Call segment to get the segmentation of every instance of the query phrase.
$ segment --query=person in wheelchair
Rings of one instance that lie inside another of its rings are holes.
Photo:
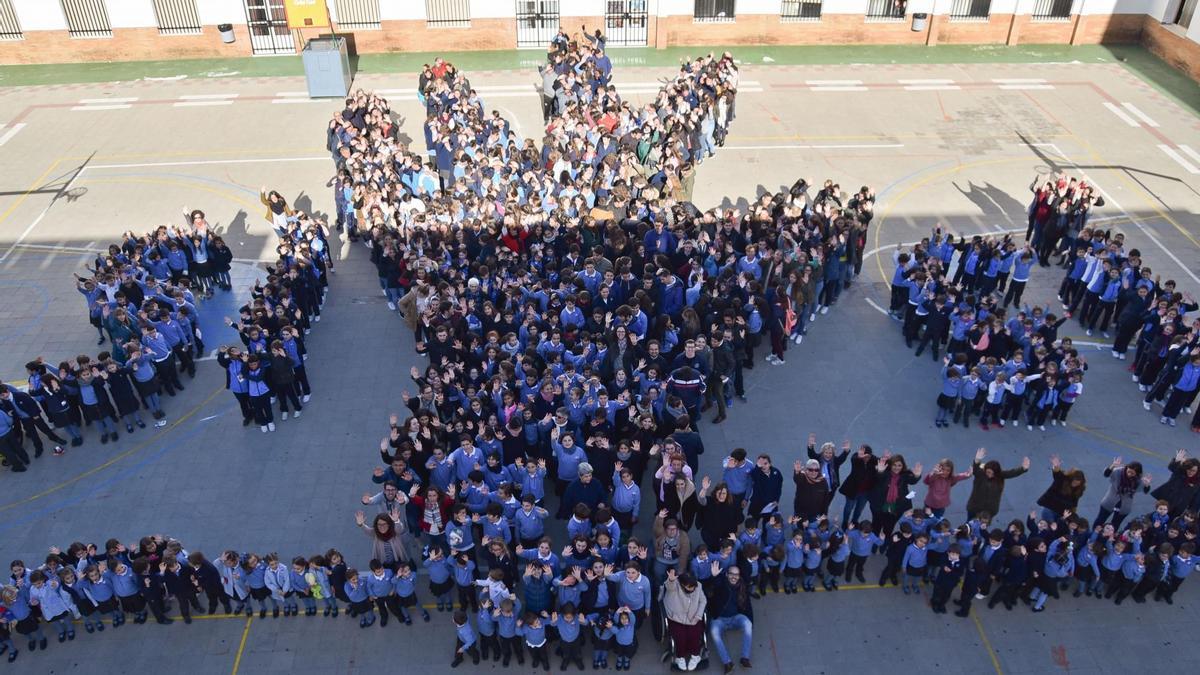
[[[683,671],[694,671],[702,661],[705,639],[705,615],[707,600],[695,576],[689,572],[679,576],[673,568],[668,568],[666,580],[663,587],[663,614],[674,658],[675,667]]]

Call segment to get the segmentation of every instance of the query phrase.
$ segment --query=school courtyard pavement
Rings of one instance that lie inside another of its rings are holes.
[[[1169,430],[1140,408],[1137,390],[1098,332],[1089,339],[1071,322],[1060,333],[1078,338],[1091,367],[1069,427],[1037,431],[933,428],[936,364],[904,349],[896,324],[883,315],[892,249],[925,236],[936,223],[966,235],[1022,230],[1030,180],[1060,168],[1100,186],[1108,203],[1094,218],[1125,235],[1156,273],[1200,293],[1200,125],[1198,88],[1138,50],[974,50],[940,47],[935,50],[810,51],[769,48],[739,50],[743,83],[728,144],[699,171],[694,198],[699,207],[739,205],[801,177],[835,179],[848,191],[870,184],[879,194],[863,275],[778,368],[761,365],[748,374],[747,397],[721,426],[701,425],[707,448],[701,467],[712,474],[729,447],[770,452],[786,471],[810,431],[823,440],[866,442],[929,465],[946,456],[965,466],[980,445],[1007,467],[1028,454],[1035,468],[1007,485],[1001,521],[1023,517],[1049,481],[1048,456],[1085,469],[1091,481],[1081,512],[1091,519],[1103,490],[1101,472],[1114,455],[1142,462],[1159,483],[1176,448],[1198,449],[1185,424]],[[120,233],[179,221],[182,207],[203,208],[234,250],[242,286],[261,274],[274,246],[256,196],[261,185],[277,189],[302,208],[324,214],[332,207],[324,129],[338,102],[310,101],[291,61],[260,59],[232,63],[104,65],[0,70],[0,296],[0,379],[21,380],[23,362],[42,354],[51,362],[99,350],[71,278]],[[369,550],[352,517],[378,458],[377,443],[417,360],[403,322],[388,313],[363,248],[334,237],[337,271],[323,318],[308,338],[314,395],[303,416],[267,436],[241,427],[217,365],[205,361],[185,393],[167,401],[170,425],[101,446],[94,439],[58,459],[46,455],[22,475],[0,474],[0,558],[37,561],[51,545],[166,533],[211,556],[226,548],[307,556],[335,545],[361,567]],[[756,603],[755,672],[887,672],[931,666],[954,673],[1123,672],[1170,667],[1197,659],[1200,595],[1191,581],[1174,605],[1113,605],[1088,599],[1052,601],[1044,614],[980,610],[970,619],[936,617],[920,599],[869,585]],[[372,672],[400,662],[415,672],[447,672],[453,638],[448,616],[435,614],[435,625],[361,630],[353,620],[214,617],[184,625],[128,627],[19,657],[22,672],[176,670],[199,673]],[[539,113],[529,53],[503,53],[487,57],[448,55],[468,72],[487,105],[514,120],[518,133],[537,138]],[[355,86],[387,91],[406,135],[420,139],[421,110],[413,93],[419,56],[362,57]],[[629,97],[645,102],[680,55],[629,51],[618,57],[614,81]],[[236,340],[220,323],[246,296],[223,296],[201,307],[206,344]],[[1054,304],[1060,271],[1038,268],[1025,296],[1028,303]],[[644,632],[637,671],[656,672],[656,647]],[[948,517],[959,523],[969,486],[963,486]]]

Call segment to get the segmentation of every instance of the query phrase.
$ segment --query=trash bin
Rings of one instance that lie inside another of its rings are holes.
[[[352,78],[346,40],[340,37],[334,38],[315,38],[308,41],[302,52],[302,58],[310,98],[329,97],[344,97],[350,89]]]
[[[222,42],[227,44],[235,42],[235,35],[233,29],[233,25],[228,23],[224,23],[222,24],[218,24],[217,28],[221,36]]]
[[[927,30],[929,14],[925,13],[914,13],[912,16],[912,21],[911,30],[914,32],[921,32]]]

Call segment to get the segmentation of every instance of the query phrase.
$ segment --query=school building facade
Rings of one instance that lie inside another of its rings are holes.
[[[338,34],[352,34],[356,52],[490,50],[544,47],[561,25],[572,31],[584,26],[605,31],[610,47],[652,47],[720,45],[1039,44],[1140,43],[1200,81],[1200,20],[1192,20],[1199,0],[295,0],[301,4],[326,2]],[[326,29],[288,30],[284,0],[0,0],[0,64],[222,57],[296,53],[305,41]]]

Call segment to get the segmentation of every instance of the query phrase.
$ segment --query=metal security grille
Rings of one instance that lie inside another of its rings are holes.
[[[380,0],[336,0],[335,8],[338,28],[355,30],[370,29],[377,29],[381,27],[380,18]]]
[[[785,21],[819,21],[821,16],[822,0],[783,0],[781,11],[781,18]]]
[[[1070,17],[1073,4],[1073,0],[1035,0],[1034,9],[1032,16],[1036,20],[1051,21],[1066,20]]]
[[[954,0],[950,14],[950,19],[959,21],[982,20],[987,20],[990,13],[990,6],[991,0]]]
[[[530,47],[548,47],[551,40],[556,34],[560,25],[559,0],[517,0],[516,5],[517,37],[517,48]]]
[[[0,41],[6,41],[19,40],[23,39],[23,34],[11,0],[0,0]]]
[[[469,28],[471,24],[470,19],[470,0],[425,0],[427,26],[434,28]]]
[[[257,55],[280,54],[295,54],[295,40],[287,24],[284,4],[283,0],[244,0],[248,27],[253,53]]]
[[[73,37],[112,37],[112,31],[104,0],[60,0],[67,23],[69,35]]]
[[[735,20],[736,8],[736,0],[694,0],[694,22],[731,22]]]
[[[900,21],[904,19],[906,12],[907,0],[869,0],[866,18],[873,21]]]
[[[648,36],[648,23],[647,0],[607,0],[606,4],[605,27],[604,34],[607,46],[646,46]]]
[[[154,0],[153,5],[160,35],[174,35],[197,34],[201,33],[202,29],[196,6],[196,0]]]

